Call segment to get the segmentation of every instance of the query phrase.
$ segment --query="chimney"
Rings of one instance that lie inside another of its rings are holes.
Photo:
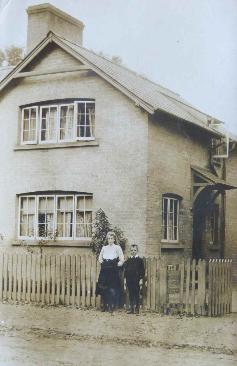
[[[45,38],[48,32],[51,31],[58,35],[63,37],[70,41],[74,42],[82,46],[84,24],[80,21],[48,3],[43,4],[31,6],[27,8],[28,18],[27,41],[27,52],[29,52],[44,38]]]

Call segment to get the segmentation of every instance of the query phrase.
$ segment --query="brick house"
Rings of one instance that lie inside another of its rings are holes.
[[[163,255],[171,261],[179,256],[212,257],[234,254],[233,242],[236,237],[236,226],[237,214],[233,200],[236,196],[236,156],[230,159],[230,167],[226,176],[226,160],[220,152],[219,143],[225,148],[225,137],[216,127],[220,122],[196,109],[174,92],[152,82],[130,70],[90,51],[82,46],[84,24],[47,3],[27,8],[28,24],[27,55],[13,70],[2,70],[0,86],[0,105],[2,142],[0,148],[0,217],[1,247],[20,246],[22,242],[37,246],[40,239],[49,238],[45,251],[55,252],[90,251],[91,228],[93,215],[100,207],[104,210],[112,223],[123,230],[130,243],[139,243],[141,254],[158,256]],[[226,217],[231,224],[225,225]],[[232,203],[233,209],[227,210]],[[229,145],[234,146],[234,140]]]

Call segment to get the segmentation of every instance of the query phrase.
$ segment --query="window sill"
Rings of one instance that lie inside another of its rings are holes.
[[[86,147],[91,146],[99,146],[99,144],[98,140],[83,140],[81,141],[71,142],[59,143],[39,144],[32,144],[26,145],[28,144],[22,145],[17,145],[14,147],[14,151],[43,150],[53,149],[68,148]]]
[[[61,240],[51,241],[49,240],[42,244],[39,243],[39,240],[17,240],[12,243],[13,246],[29,247],[33,246],[34,247],[90,247],[91,239],[83,239],[81,240]]]
[[[161,249],[184,249],[184,245],[182,244],[177,243],[179,242],[161,242]]]

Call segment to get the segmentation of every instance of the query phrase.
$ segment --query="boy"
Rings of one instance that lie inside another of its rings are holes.
[[[144,276],[145,272],[143,260],[138,255],[138,247],[136,244],[132,245],[131,244],[130,251],[131,255],[126,261],[124,265],[125,269],[124,275],[126,279],[126,282],[129,293],[130,309],[131,310],[127,313],[130,314],[139,314],[139,297],[140,289],[139,282]]]

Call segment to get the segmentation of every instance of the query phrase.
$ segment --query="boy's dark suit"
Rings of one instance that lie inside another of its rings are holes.
[[[127,287],[128,287],[130,304],[131,308],[131,312],[135,312],[133,311],[139,312],[139,295],[140,291],[139,282],[144,276],[145,272],[144,268],[144,264],[142,258],[135,256],[136,257],[132,257],[128,258],[124,265],[125,269],[125,271],[124,275],[126,279]]]

